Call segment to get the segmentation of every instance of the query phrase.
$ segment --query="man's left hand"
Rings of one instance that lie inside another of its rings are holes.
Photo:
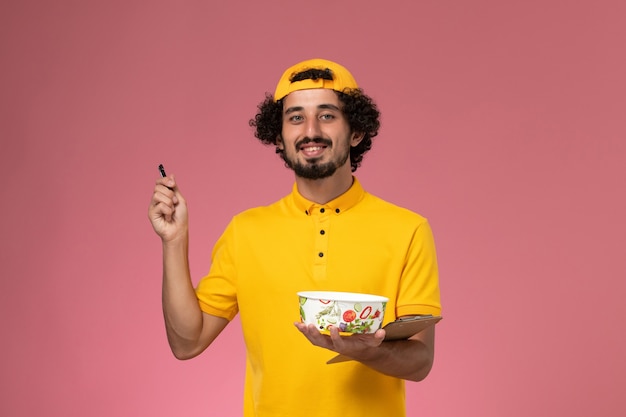
[[[376,353],[376,348],[380,346],[384,339],[385,335],[385,330],[380,329],[371,334],[354,334],[347,336],[342,336],[338,327],[332,326],[329,329],[330,335],[321,333],[317,327],[313,324],[308,325],[296,321],[295,325],[300,331],[313,345],[328,349],[356,360],[366,360],[371,359]]]

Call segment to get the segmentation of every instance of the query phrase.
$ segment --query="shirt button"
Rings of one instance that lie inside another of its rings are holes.
[[[323,252],[319,252],[318,256],[320,257],[320,258],[324,256],[324,253]]]
[[[339,213],[340,211],[339,207],[338,209],[337,207],[335,210],[336,213]]]
[[[323,230],[320,230],[320,234],[323,235],[325,234],[325,230],[321,229]]]
[[[324,207],[323,209],[322,207],[320,210],[320,213],[324,213],[325,211]]]

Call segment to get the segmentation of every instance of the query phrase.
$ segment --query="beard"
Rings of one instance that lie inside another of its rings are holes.
[[[350,147],[348,146],[338,154],[330,161],[323,163],[318,162],[321,158],[313,158],[309,159],[304,163],[300,162],[296,157],[290,157],[285,149],[279,154],[288,168],[292,169],[297,176],[307,179],[315,180],[329,177],[333,175],[339,167],[343,166],[347,162],[350,155]],[[303,144],[311,142],[322,144],[328,147],[332,146],[332,141],[320,138],[310,139],[306,138],[295,144],[296,151]]]

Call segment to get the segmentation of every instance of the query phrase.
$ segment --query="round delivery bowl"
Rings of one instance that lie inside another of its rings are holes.
[[[388,298],[382,296],[369,294],[345,292],[317,291],[302,291],[297,293],[299,300],[301,321],[306,324],[314,324],[322,333],[328,333],[329,328],[333,326],[339,328],[342,335],[372,333],[381,328]]]

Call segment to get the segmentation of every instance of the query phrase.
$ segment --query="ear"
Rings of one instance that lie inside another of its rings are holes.
[[[361,142],[365,135],[363,132],[354,132],[356,133],[352,133],[352,135],[350,143],[352,147],[355,147],[356,146]]]
[[[284,143],[282,139],[282,137],[280,134],[276,137],[275,142],[277,149],[284,150]]]

